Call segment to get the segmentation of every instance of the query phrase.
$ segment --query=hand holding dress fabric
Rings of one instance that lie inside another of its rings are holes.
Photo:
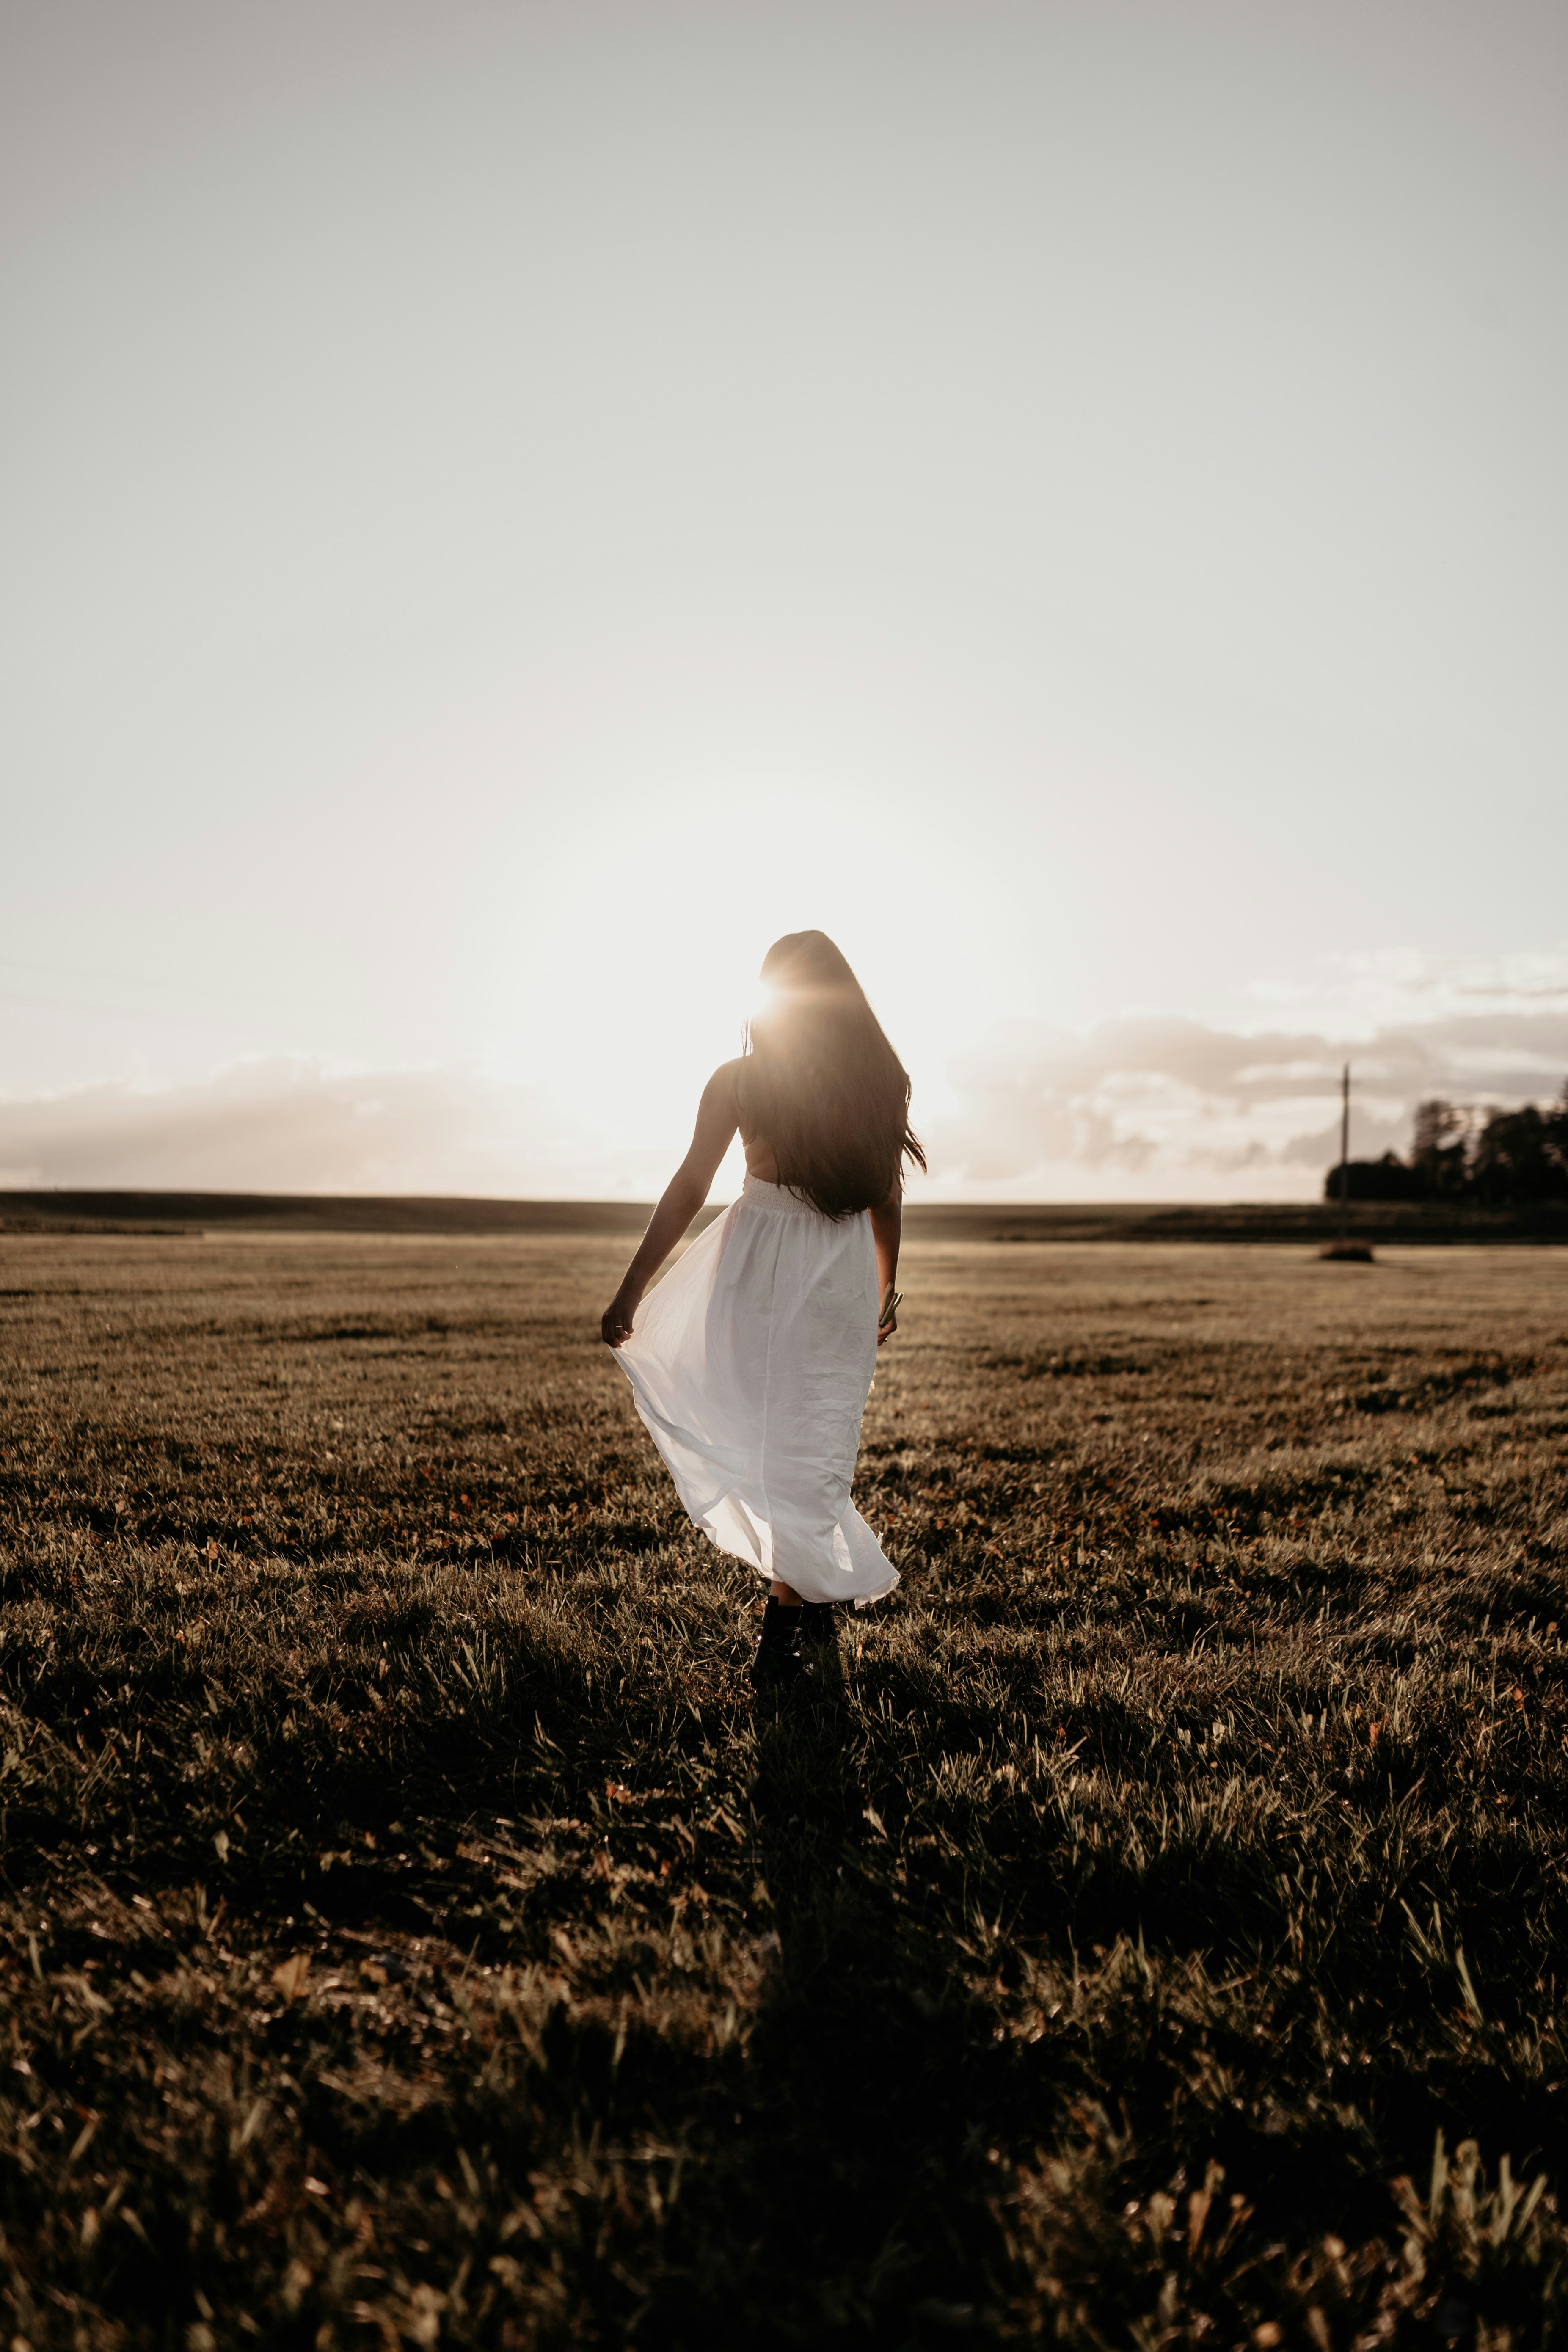
[[[636,1311],[641,1300],[623,1286],[604,1313],[601,1324],[601,1335],[605,1344],[617,1349],[632,1334]]]

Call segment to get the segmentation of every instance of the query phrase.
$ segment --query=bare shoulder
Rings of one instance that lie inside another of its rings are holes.
[[[699,1111],[700,1121],[707,1128],[723,1121],[731,1132],[739,1118],[739,1099],[735,1084],[740,1064],[738,1060],[725,1063],[716,1069],[704,1087]]]

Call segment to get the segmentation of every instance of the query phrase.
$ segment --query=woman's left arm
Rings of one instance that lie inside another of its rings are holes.
[[[602,1337],[613,1349],[620,1346],[632,1331],[636,1311],[650,1281],[702,1206],[737,1126],[733,1063],[716,1070],[701,1097],[692,1142],[686,1157],[661,1197],[617,1293],[602,1318]]]
[[[870,1216],[876,1249],[879,1301],[895,1284],[901,1234],[901,1188],[896,1188],[885,1203],[871,1210]],[[896,1311],[885,1324],[879,1325],[878,1344],[882,1345],[897,1329]]]

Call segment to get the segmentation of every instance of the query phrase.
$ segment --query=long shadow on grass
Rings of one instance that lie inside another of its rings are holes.
[[[833,1659],[808,1703],[795,1696],[759,1713],[753,1803],[779,1942],[751,2045],[749,2152],[761,2197],[754,2224],[779,2299],[755,2318],[777,2341],[952,2343],[954,2326],[981,2321],[982,2281],[1002,2252],[985,2198],[989,2171],[982,2126],[991,2035],[937,1944],[899,1900],[888,1854],[856,1770],[853,1717]]]

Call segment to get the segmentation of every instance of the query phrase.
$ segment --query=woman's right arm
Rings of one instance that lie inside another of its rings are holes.
[[[633,1330],[635,1315],[648,1284],[705,1202],[709,1190],[737,1128],[734,1063],[717,1069],[703,1091],[691,1147],[660,1200],[616,1295],[602,1318],[602,1338],[613,1348],[619,1347]]]
[[[901,1233],[901,1186],[896,1187],[884,1204],[870,1211],[870,1220],[876,1249],[879,1300],[895,1286]],[[886,1343],[898,1328],[895,1311],[885,1323],[879,1324],[878,1347]]]

